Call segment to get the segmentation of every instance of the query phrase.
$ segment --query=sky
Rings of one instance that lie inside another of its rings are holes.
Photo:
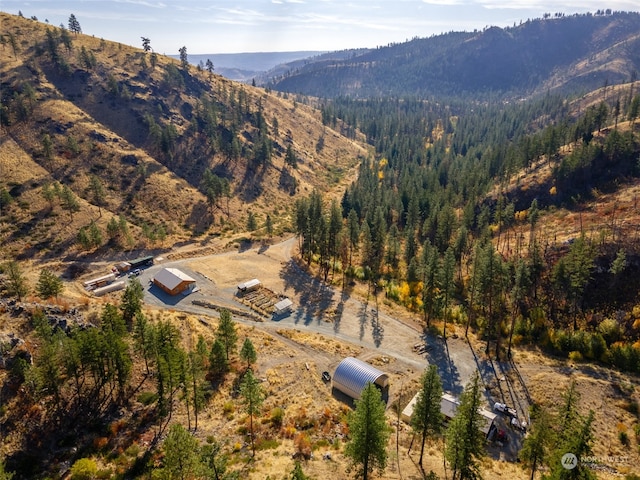
[[[75,15],[84,33],[141,48],[141,37],[149,38],[152,49],[161,54],[174,55],[185,45],[189,54],[235,53],[247,52],[332,51],[353,48],[372,48],[452,31],[474,31],[490,26],[508,27],[528,19],[541,18],[543,14],[560,12],[567,14],[593,12],[606,8],[616,11],[640,11],[639,0],[493,0],[171,0],[0,0],[0,10],[13,14],[22,14],[53,25],[68,24],[70,13]]]

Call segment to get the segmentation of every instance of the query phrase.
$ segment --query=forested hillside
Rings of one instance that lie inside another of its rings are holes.
[[[163,246],[204,233],[233,233],[245,229],[250,209],[258,227],[262,229],[269,215],[277,232],[289,229],[289,198],[308,188],[330,191],[351,173],[365,149],[321,125],[319,113],[296,99],[228,81],[211,71],[190,66],[186,49],[182,61],[155,54],[148,42],[137,49],[21,17],[0,14],[2,27],[1,72],[0,149],[3,227],[2,244],[12,254],[27,258],[54,253],[58,255],[76,247],[86,252]],[[75,235],[92,229],[93,239]],[[66,222],[56,223],[57,217],[65,217]]]
[[[311,63],[294,67],[288,72],[269,81],[268,85],[278,90],[324,97],[350,96],[355,97],[418,95],[422,96],[484,98],[521,98],[550,91],[557,91],[566,94],[589,91],[607,84],[616,84],[636,77],[640,66],[640,13],[612,12],[608,10],[593,14],[565,16],[558,14],[542,19],[527,20],[508,28],[491,27],[482,31],[446,33],[428,38],[416,38],[408,42],[384,47],[341,61]]]
[[[637,202],[640,150],[637,119],[640,113],[639,85],[631,83],[601,90],[584,105],[551,95],[534,102],[496,106],[461,103],[442,105],[430,101],[379,99],[356,101],[341,99],[323,105],[323,118],[330,123],[334,117],[348,118],[347,125],[363,131],[376,150],[376,159],[361,163],[358,179],[347,188],[341,202],[323,210],[319,196],[297,202],[297,233],[303,237],[302,254],[310,264],[315,257],[326,278],[335,271],[337,261],[343,274],[363,280],[384,291],[386,298],[422,315],[427,328],[436,318],[441,335],[450,321],[475,330],[486,342],[486,351],[501,359],[514,342],[530,342],[555,353],[578,355],[640,373],[638,284],[640,219]],[[336,225],[335,216],[344,218],[343,232],[329,227],[329,233],[314,224]],[[596,204],[609,201],[604,210]]]

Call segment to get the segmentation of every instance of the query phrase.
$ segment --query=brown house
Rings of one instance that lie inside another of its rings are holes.
[[[163,268],[154,276],[153,281],[154,284],[167,293],[171,295],[176,295],[186,290],[191,287],[191,285],[195,284],[195,280],[183,272],[175,268]]]

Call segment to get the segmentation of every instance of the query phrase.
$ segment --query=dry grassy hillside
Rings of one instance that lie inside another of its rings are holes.
[[[254,213],[260,228],[269,213],[278,232],[289,228],[289,211],[297,195],[306,195],[314,188],[328,193],[350,179],[358,158],[366,153],[362,146],[321,125],[319,113],[307,105],[191,67],[187,73],[176,60],[88,35],[64,33],[60,28],[0,12],[0,23],[4,38],[0,53],[2,120],[0,128],[0,188],[6,189],[14,201],[0,213],[3,220],[0,235],[7,256],[29,257],[76,252],[77,230],[95,221],[102,232],[103,244],[124,248],[158,248],[190,239],[195,234],[234,233],[245,229],[249,209]],[[206,168],[230,183],[230,197],[208,206],[201,182]],[[78,212],[65,211],[62,200],[46,201],[42,188],[57,183],[70,188],[80,203]],[[108,236],[107,224],[113,217],[123,215],[131,236],[126,241]],[[271,147],[270,161],[258,163],[253,158],[258,148],[255,140],[265,131]],[[98,202],[91,188],[91,177],[98,178],[105,191]],[[215,116],[208,125],[202,125],[202,109],[211,104]],[[298,160],[296,168],[285,165],[284,158],[289,145]],[[230,155],[227,148],[233,141],[237,150]]]
[[[537,225],[537,241],[549,245],[560,245],[580,236],[582,232],[593,238],[599,237],[602,243],[620,244],[630,252],[636,252],[639,244],[640,211],[638,201],[640,182],[637,177],[623,174],[610,176],[614,181],[607,180],[580,195],[571,196],[556,185],[557,171],[563,161],[574,152],[582,148],[577,142],[559,146],[557,154],[549,158],[544,154],[528,168],[523,169],[511,176],[510,180],[503,184],[496,184],[488,197],[494,203],[500,195],[518,201],[520,207],[526,209],[535,197],[543,210]],[[640,81],[619,85],[605,86],[574,99],[567,104],[568,116],[578,121],[588,109],[595,109],[605,103],[612,113],[617,103],[636,94],[640,88]],[[526,212],[521,210],[519,220],[513,229],[508,229],[498,237],[503,254],[514,253],[517,246],[526,248],[529,240],[529,225],[526,219]],[[637,121],[632,123],[621,113],[617,121],[593,133],[593,144],[604,146],[613,129],[622,134],[628,133],[632,130],[637,134],[640,127]],[[540,127],[548,126],[548,119],[541,118],[536,124]]]

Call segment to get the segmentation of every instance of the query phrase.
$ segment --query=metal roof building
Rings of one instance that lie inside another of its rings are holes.
[[[452,395],[444,392],[441,397],[440,406],[440,411],[446,421],[451,420],[455,415],[458,407],[460,403],[458,399]],[[485,435],[488,435],[493,425],[495,419],[497,415],[481,407],[478,411],[483,418],[483,423],[480,429]],[[409,423],[415,407],[419,393],[419,391],[407,405],[403,410],[400,418],[407,423]]]
[[[365,386],[369,383],[375,384],[381,391],[383,400],[388,400],[389,380],[388,375],[367,363],[352,357],[347,357],[340,363],[336,369],[332,379],[333,387],[352,398],[358,401],[361,397],[361,393]]]
[[[153,277],[153,283],[170,295],[175,295],[184,291],[197,281],[181,271],[175,268],[163,268]]]
[[[276,315],[280,315],[291,311],[293,304],[293,303],[290,299],[286,298],[285,298],[277,302],[274,306],[274,314]]]
[[[261,281],[255,278],[248,281],[238,284],[237,289],[241,292],[249,292],[258,289],[261,285]]]

